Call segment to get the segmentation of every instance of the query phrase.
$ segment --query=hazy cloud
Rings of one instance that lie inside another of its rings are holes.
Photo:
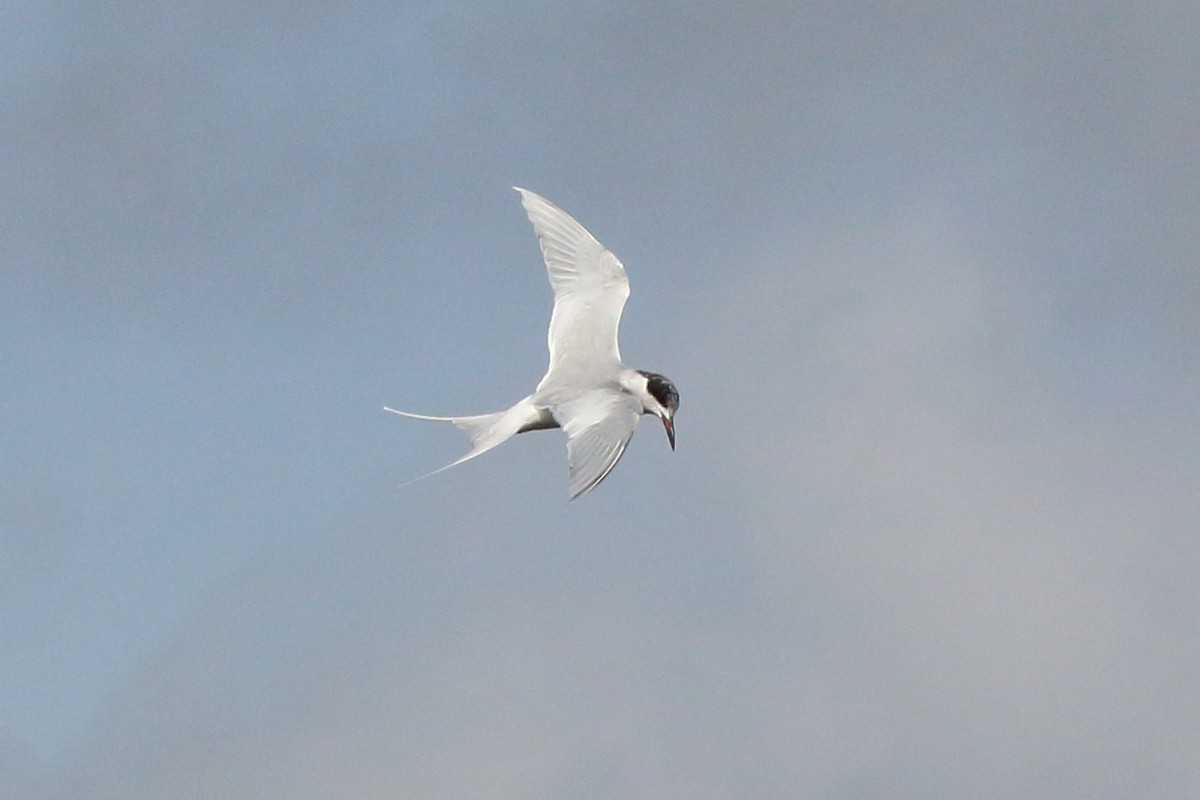
[[[462,2],[427,11],[355,5],[174,8],[18,6],[5,30],[0,306],[5,341],[0,619],[14,641],[0,653],[0,783],[11,798],[724,797],[1188,796],[1200,790],[1198,470],[1200,273],[1195,269],[1200,99],[1195,10],[1186,4],[1037,6],[669,4],[643,10],[533,2],[502,10]],[[395,488],[458,453],[454,433],[383,416],[384,403],[433,412],[481,411],[517,399],[541,373],[549,292],[511,184],[540,190],[580,218],[625,260],[634,286],[622,334],[626,359],[672,376],[683,393],[677,454],[647,425],[600,491],[568,507],[561,436],[537,433],[427,483]]]

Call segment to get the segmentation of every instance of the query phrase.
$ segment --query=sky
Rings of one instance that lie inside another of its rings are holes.
[[[1200,797],[1200,150],[1200,8],[1193,3],[683,2],[652,3],[78,3],[17,1],[0,12],[0,796],[0,800],[215,798],[1061,798]],[[674,454],[655,420],[644,420],[621,464],[594,493],[568,504],[562,432],[533,432],[450,472],[402,486],[464,452],[459,432],[383,413],[383,405],[444,415],[499,410],[528,393],[543,373],[550,289],[514,184],[540,192],[575,216],[624,261],[633,286],[621,333],[626,363],[670,376],[682,395]]]

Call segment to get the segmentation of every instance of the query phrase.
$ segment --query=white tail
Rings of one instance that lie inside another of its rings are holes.
[[[431,476],[463,463],[497,446],[542,418],[540,410],[526,397],[508,410],[479,415],[456,417],[422,415],[384,407],[385,411],[414,419],[450,423],[467,434],[470,441],[470,449],[465,455],[449,464],[406,483],[407,485]]]

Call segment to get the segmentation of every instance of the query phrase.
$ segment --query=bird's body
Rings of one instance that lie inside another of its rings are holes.
[[[601,482],[621,458],[641,414],[654,414],[661,419],[674,449],[673,417],[680,400],[673,384],[660,374],[630,369],[621,362],[617,338],[620,317],[630,288],[623,264],[572,217],[537,194],[518,188],[524,207],[537,234],[555,296],[548,336],[550,364],[534,392],[504,411],[465,417],[437,417],[385,409],[407,417],[451,423],[468,434],[472,447],[464,456],[436,472],[455,466],[490,450],[520,432],[559,427],[567,434],[571,500],[582,496]]]

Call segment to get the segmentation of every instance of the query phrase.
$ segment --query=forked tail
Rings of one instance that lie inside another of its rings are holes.
[[[441,468],[408,482],[412,483],[463,463],[499,445],[541,418],[541,414],[527,396],[508,410],[478,415],[457,417],[422,415],[384,407],[385,411],[415,419],[449,423],[466,433],[470,441],[470,449],[465,455]]]

